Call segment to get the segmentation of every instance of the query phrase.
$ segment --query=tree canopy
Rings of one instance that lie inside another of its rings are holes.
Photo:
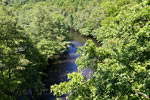
[[[57,54],[61,54],[67,50],[70,44],[68,37],[69,30],[73,29],[80,32],[81,35],[89,36],[95,38],[102,45],[98,47],[89,39],[84,46],[78,48],[78,53],[80,56],[76,61],[78,68],[78,72],[70,73],[68,76],[69,81],[51,86],[51,90],[57,98],[59,100],[62,95],[67,94],[67,98],[70,100],[150,100],[150,90],[150,50],[150,0],[77,0],[7,0],[1,0],[0,3],[0,100],[17,100],[23,94],[17,94],[23,91],[36,90],[44,89],[44,85],[40,78],[44,75],[43,70],[45,69],[49,59],[53,59]],[[94,73],[93,74],[89,73],[89,77],[88,79],[83,75],[82,70],[90,67]],[[28,99],[30,97],[26,96],[24,98]],[[15,90],[18,92],[14,94]]]

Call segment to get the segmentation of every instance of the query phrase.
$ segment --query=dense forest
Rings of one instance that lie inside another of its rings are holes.
[[[42,82],[42,77],[47,75],[43,71],[47,67],[49,59],[54,59],[56,55],[63,54],[71,44],[69,37],[70,31],[71,29],[77,31],[82,35],[94,38],[102,45],[97,47],[91,40],[87,41],[84,46],[78,48],[78,53],[80,56],[76,61],[78,68],[78,72],[75,72],[68,74],[69,81],[50,86],[51,90],[58,100],[61,100],[61,96],[67,94],[66,98],[70,100],[150,100],[150,0],[0,0],[0,100],[17,100],[20,96],[25,100],[29,100],[27,96],[22,96],[22,91],[35,90],[40,90],[45,88]],[[82,70],[90,67],[94,73],[92,74],[89,73],[90,78],[86,78],[82,73]]]

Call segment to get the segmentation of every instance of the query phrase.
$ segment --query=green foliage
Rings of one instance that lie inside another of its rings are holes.
[[[149,0],[77,0],[47,0],[49,1],[41,0],[3,0],[1,1],[4,6],[0,5],[0,96],[0,100],[14,100],[21,95],[17,94],[12,96],[12,91],[39,90],[43,88],[43,84],[41,81],[41,75],[45,75],[42,72],[48,60],[53,58],[56,54],[60,54],[67,50],[69,43],[67,40],[68,30],[70,28],[77,30],[83,35],[92,36],[98,40],[102,45],[98,47],[90,40],[82,47],[79,48],[78,53],[80,56],[76,61],[79,71],[68,75],[69,81],[52,86],[51,89],[58,98],[66,93],[68,98],[74,100],[149,100],[150,91],[150,79],[149,81],[150,73],[149,69],[150,65],[150,33],[150,11]],[[82,70],[90,67],[94,74],[90,74],[88,79],[82,74]]]
[[[14,89],[18,88],[18,85],[22,83],[22,79],[20,78],[19,78],[18,74],[20,74],[23,69],[24,71],[24,66],[22,66],[21,59],[22,59],[23,61],[24,57],[22,54],[18,53],[19,48],[22,48],[20,44],[22,43],[23,39],[24,38],[20,28],[12,17],[7,15],[4,11],[3,13],[3,8],[1,5],[1,10],[0,15],[1,13],[0,20],[0,54],[0,60],[1,64],[0,69],[0,88],[0,95],[2,100],[11,99],[15,98],[14,97],[11,93]]]
[[[63,17],[59,12],[59,10],[54,12],[53,9],[57,9],[58,8],[49,7],[47,3],[41,3],[43,2],[39,3],[38,3],[32,6],[32,9],[29,9],[25,10],[31,5],[26,5],[22,7],[23,9],[23,10],[16,12],[19,13],[18,21],[25,29],[28,36],[29,34],[29,38],[30,36],[32,40],[31,40],[34,44],[34,45],[39,51],[47,59],[51,57],[53,57],[54,54],[58,54],[63,52],[67,49],[69,42],[66,42],[65,39],[67,35],[68,31],[68,27],[65,23],[64,15]],[[26,15],[30,15],[31,16],[26,16]]]
[[[53,57],[57,54],[61,54],[65,51],[66,51],[70,43],[70,42],[66,41],[67,39],[68,29],[68,25],[64,23],[66,21],[63,15],[61,15],[60,11],[49,3],[50,2],[38,2],[34,4],[31,3],[16,7],[17,3],[15,6],[9,5],[8,6],[8,7],[0,5],[0,61],[0,100],[15,100],[20,96],[24,95],[23,91],[34,90],[39,90],[44,88],[44,84],[41,81],[41,75],[45,74],[41,74],[43,70],[48,63],[48,59],[53,59]],[[13,94],[14,90],[18,92],[18,94]]]
[[[99,9],[103,8],[103,10],[100,10],[98,16],[102,18],[98,20],[100,24],[95,23],[98,27],[93,26],[91,22],[95,17],[90,17],[93,19],[88,20],[89,16],[94,12],[88,14],[84,12],[85,16],[78,14],[78,15],[74,21],[81,18],[80,23],[77,23],[74,27],[81,32],[81,34],[87,35],[91,35],[95,37],[99,41],[101,41],[102,45],[101,47],[96,47],[92,41],[88,41],[83,47],[79,48],[78,52],[81,56],[76,60],[76,64],[78,65],[79,73],[75,73],[71,74],[72,78],[67,82],[52,86],[52,90],[56,96],[60,96],[64,94],[68,94],[68,98],[72,100],[149,100],[149,89],[150,91],[149,82],[150,73],[149,68],[150,60],[149,56],[150,50],[149,51],[150,46],[149,42],[150,42],[149,36],[150,30],[150,7],[146,5],[148,5],[148,1],[138,4],[136,1],[120,0],[113,1],[111,0],[104,1],[100,5]],[[76,78],[76,74],[82,74],[77,78],[79,79],[83,77],[82,72],[83,68],[84,69],[91,67],[95,74],[89,76],[91,77],[82,81],[80,80],[77,82],[72,79]],[[86,31],[91,28],[94,28],[93,31]],[[75,83],[78,88],[73,88]],[[76,12],[78,13],[84,11],[83,10]],[[91,6],[92,9],[96,6]],[[86,22],[85,26],[82,24]],[[81,30],[86,30],[82,32]],[[89,25],[86,24],[89,22]],[[82,90],[82,93],[79,91]],[[75,26],[79,26],[78,28]]]

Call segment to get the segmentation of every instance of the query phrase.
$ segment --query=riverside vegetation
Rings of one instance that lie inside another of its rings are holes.
[[[82,35],[91,36],[101,43],[101,47],[97,47],[91,40],[87,41],[84,46],[78,49],[78,53],[80,56],[76,61],[78,68],[78,72],[75,72],[68,75],[69,81],[51,86],[51,91],[56,95],[58,100],[61,100],[60,96],[67,94],[67,98],[70,100],[149,100],[150,98],[150,26],[150,0],[18,0],[1,0],[0,9],[0,81],[0,100],[14,100],[21,95],[17,94],[15,96],[11,94],[11,91],[31,90],[44,88],[43,84],[41,81],[41,76],[46,74],[42,72],[46,65],[48,60],[53,58],[57,54],[63,53],[68,47],[70,43],[67,40],[69,29],[73,29],[79,31]],[[88,68],[89,66],[95,73],[88,78],[82,75],[82,69]]]

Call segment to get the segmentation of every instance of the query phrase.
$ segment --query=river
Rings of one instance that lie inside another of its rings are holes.
[[[88,38],[79,34],[78,32],[72,32],[70,35],[72,45],[69,48],[68,52],[65,54],[59,57],[58,60],[57,60],[50,64],[49,65],[46,71],[46,72],[48,76],[49,77],[47,77],[43,80],[46,85],[46,88],[49,89],[51,85],[58,84],[61,82],[67,81],[67,74],[70,73],[75,72],[77,71],[77,67],[75,63],[75,60],[80,56],[76,54],[77,50],[79,46],[83,46],[87,40]],[[48,93],[43,93],[43,94],[40,98],[40,100],[56,100],[56,97],[51,94],[53,93],[47,94]],[[86,69],[84,72],[85,75],[87,75],[87,74],[90,70],[91,69]],[[93,41],[98,45],[99,45],[94,39]]]

